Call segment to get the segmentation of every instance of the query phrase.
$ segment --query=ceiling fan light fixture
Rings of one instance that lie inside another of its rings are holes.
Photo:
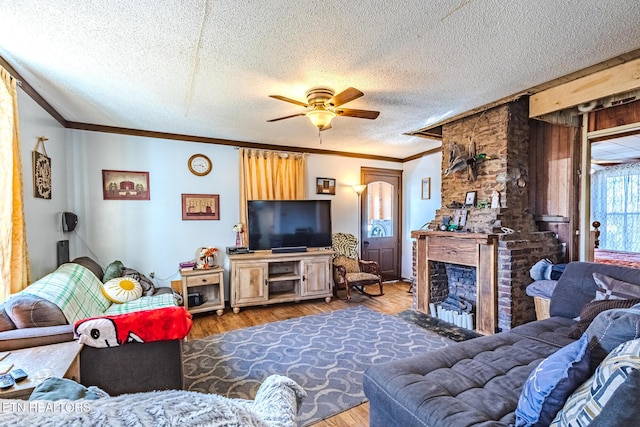
[[[334,112],[324,109],[315,109],[306,113],[306,115],[315,126],[321,129],[330,124],[332,120],[336,115]]]

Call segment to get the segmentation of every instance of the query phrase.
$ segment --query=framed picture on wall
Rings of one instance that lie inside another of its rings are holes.
[[[335,195],[335,179],[331,178],[316,178],[316,193],[319,194]]]
[[[422,181],[421,192],[421,196],[422,200],[426,200],[430,199],[430,178],[423,178]]]
[[[149,172],[124,171],[110,170],[102,170],[103,192],[103,200],[150,200],[149,176]]]
[[[219,195],[215,194],[182,194],[182,220],[220,220]]]

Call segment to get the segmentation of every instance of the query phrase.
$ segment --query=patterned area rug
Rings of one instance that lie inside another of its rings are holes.
[[[419,354],[449,345],[452,341],[396,317],[382,314],[362,306],[352,308],[271,323],[228,332],[185,343],[183,361],[186,389],[237,398],[252,399],[262,381],[271,374],[280,374],[290,377],[303,387],[308,395],[298,413],[300,426],[305,426],[330,417],[366,401],[362,386],[362,373],[370,365]]]
[[[482,335],[474,331],[464,328],[458,327],[453,324],[414,310],[406,310],[396,315],[405,320],[451,340],[458,342],[482,336]]]

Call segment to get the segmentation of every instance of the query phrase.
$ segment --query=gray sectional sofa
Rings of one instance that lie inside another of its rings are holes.
[[[524,383],[541,361],[565,346],[575,341],[569,334],[584,306],[593,300],[598,287],[592,273],[598,273],[640,286],[640,269],[591,263],[575,262],[568,264],[552,296],[550,306],[550,318],[525,324],[506,332],[453,344],[439,350],[410,358],[372,366],[364,374],[364,391],[370,402],[370,427],[451,426],[507,426],[515,424],[516,418],[515,412]],[[621,341],[640,338],[640,316],[636,316],[625,322],[616,321],[617,329],[611,327],[611,320],[599,337],[591,337],[592,363],[596,365]]]

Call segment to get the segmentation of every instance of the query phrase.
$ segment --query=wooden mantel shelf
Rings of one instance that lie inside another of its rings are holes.
[[[429,313],[431,283],[431,270],[430,261],[434,261],[476,267],[476,331],[486,335],[495,333],[497,325],[497,257],[498,235],[494,234],[438,231],[412,231],[410,236],[416,240],[416,286],[417,310],[424,313]]]
[[[458,239],[465,239],[474,240],[481,244],[484,243],[488,243],[498,238],[498,234],[475,233],[467,232],[434,231],[429,230],[425,231],[420,230],[411,232],[411,237],[415,239],[425,238],[429,236],[442,237]]]

